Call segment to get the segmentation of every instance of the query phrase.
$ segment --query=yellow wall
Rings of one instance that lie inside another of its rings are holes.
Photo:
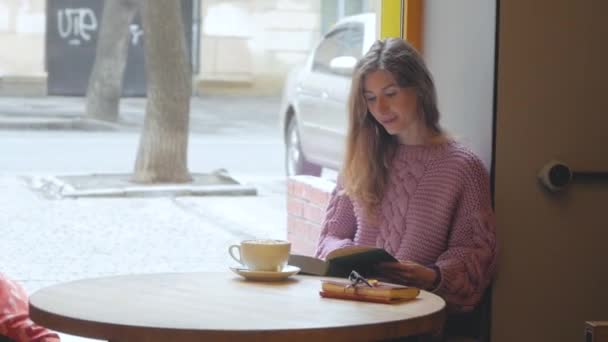
[[[380,36],[381,38],[394,37],[402,37],[401,26],[401,20],[403,13],[401,9],[401,0],[383,0],[381,10],[381,31]]]
[[[423,7],[422,0],[383,0],[381,10],[381,31],[380,38],[395,37],[399,37],[403,38],[413,45],[418,51],[422,51],[422,13]]]

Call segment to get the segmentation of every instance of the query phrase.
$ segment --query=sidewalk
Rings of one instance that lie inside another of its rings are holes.
[[[42,287],[55,283],[90,277],[105,276],[123,273],[213,271],[224,271],[232,262],[227,253],[228,246],[243,239],[258,237],[286,238],[286,203],[279,189],[285,185],[282,181],[266,185],[259,196],[219,197],[193,197],[85,198],[61,200],[48,200],[28,188],[27,180],[22,177],[0,175],[0,206],[4,220],[0,242],[0,258],[1,272],[22,283],[30,293]]]

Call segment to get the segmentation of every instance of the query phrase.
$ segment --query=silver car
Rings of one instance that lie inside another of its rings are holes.
[[[319,176],[323,167],[338,170],[342,162],[347,124],[347,104],[353,68],[358,60],[369,48],[376,38],[376,14],[371,13],[343,18],[322,39],[307,58],[305,64],[290,71],[287,77],[280,108],[281,129],[284,131],[286,175],[305,174]]]

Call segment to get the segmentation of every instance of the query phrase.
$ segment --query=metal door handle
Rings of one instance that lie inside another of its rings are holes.
[[[602,171],[574,171],[563,162],[553,160],[547,163],[540,171],[538,175],[539,181],[548,189],[552,191],[558,191],[563,189],[573,182],[579,181],[584,182],[608,182],[608,172]]]

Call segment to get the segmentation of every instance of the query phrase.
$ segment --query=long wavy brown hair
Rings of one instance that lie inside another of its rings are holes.
[[[359,201],[368,215],[373,221],[375,210],[381,202],[388,177],[388,170],[399,144],[397,138],[387,133],[383,126],[374,119],[368,109],[363,89],[365,78],[368,74],[377,70],[385,70],[391,73],[400,88],[412,87],[416,90],[418,105],[418,111],[427,127],[434,133],[444,134],[438,122],[439,118],[435,86],[432,77],[421,56],[412,46],[402,39],[398,38],[388,38],[374,42],[370,49],[358,62],[354,69],[348,106],[349,118],[349,125],[347,137],[345,159],[343,165],[342,174],[345,192],[351,197]]]

